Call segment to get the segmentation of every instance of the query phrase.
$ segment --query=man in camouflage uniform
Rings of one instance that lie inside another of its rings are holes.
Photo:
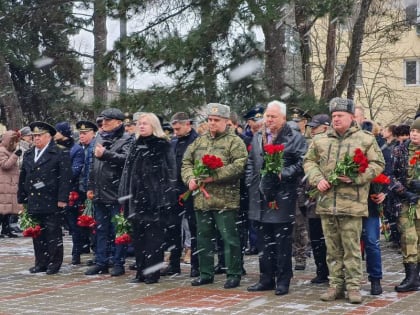
[[[419,241],[420,239],[420,209],[418,202],[420,191],[420,161],[417,157],[416,152],[420,151],[420,118],[417,118],[411,126],[410,135],[411,139],[395,147],[393,151],[393,172],[395,177],[396,183],[392,185],[395,193],[395,197],[402,201],[402,207],[401,211],[398,215],[398,226],[401,233],[401,248],[406,276],[404,280],[394,289],[398,292],[418,291],[420,287],[419,273],[420,269]],[[410,219],[409,212],[410,207],[414,212],[414,217]]]
[[[228,289],[239,286],[241,277],[241,247],[236,223],[238,215],[240,197],[239,192],[240,187],[239,180],[244,173],[247,157],[247,151],[244,142],[227,128],[230,112],[229,106],[211,102],[207,107],[206,112],[208,116],[209,131],[198,138],[188,147],[184,155],[181,172],[182,179],[192,192],[198,189],[202,182],[210,196],[207,200],[201,192],[195,195],[194,204],[197,222],[197,239],[200,277],[192,281],[192,286],[197,286],[212,283],[214,276],[214,246],[213,241],[216,237],[216,227],[223,239],[227,279],[224,288]],[[215,169],[215,175],[200,180],[194,176],[193,171],[195,162],[200,161],[205,154],[215,155],[223,160],[223,167]]]
[[[354,120],[354,104],[352,100],[335,98],[330,101],[329,106],[332,117],[332,129],[315,137],[305,157],[304,164],[304,169],[310,184],[318,188],[320,196],[317,205],[316,212],[320,215],[327,248],[327,259],[330,275],[330,287],[320,298],[324,301],[330,301],[344,297],[344,289],[348,290],[348,298],[351,303],[361,303],[360,285],[363,273],[361,261],[360,240],[362,229],[362,217],[368,215],[367,204],[369,189],[371,180],[382,172],[384,167],[384,159],[380,149],[373,135],[366,131],[361,130]],[[359,173],[354,179],[347,176],[338,176],[338,185],[332,185],[328,180],[329,175],[334,171],[336,164],[344,159],[345,154],[353,156],[356,148],[360,148],[368,160],[368,167],[364,173]]]

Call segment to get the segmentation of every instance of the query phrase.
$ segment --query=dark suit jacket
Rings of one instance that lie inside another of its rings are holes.
[[[19,178],[18,191],[17,197],[18,203],[27,204],[28,213],[32,214],[51,213],[58,211],[57,205],[58,201],[68,202],[69,194],[71,190],[71,184],[72,172],[69,152],[58,147],[53,140],[52,140],[37,162],[34,162],[35,148],[32,148],[25,153],[23,160]]]

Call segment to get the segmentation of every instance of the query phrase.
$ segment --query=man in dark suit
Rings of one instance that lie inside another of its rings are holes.
[[[72,173],[69,152],[60,149],[52,139],[56,132],[54,127],[44,122],[32,122],[30,126],[34,140],[34,146],[25,153],[22,164],[19,180],[17,199],[18,197],[18,203],[25,205],[28,213],[32,218],[38,222],[41,227],[41,235],[33,240],[35,256],[35,266],[28,270],[32,273],[45,272],[50,275],[58,272],[63,261],[63,244],[61,224],[61,211],[67,205],[71,188],[71,183]]]

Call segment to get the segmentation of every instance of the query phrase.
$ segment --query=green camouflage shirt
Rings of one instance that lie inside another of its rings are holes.
[[[320,134],[313,138],[312,142],[304,159],[304,170],[308,178],[310,184],[315,187],[323,179],[327,179],[334,169],[337,162],[343,160],[345,153],[353,156],[356,148],[360,148],[367,157],[369,162],[368,167],[364,173],[359,173],[354,182],[350,184],[340,183],[323,193],[319,193],[316,214],[328,214],[358,216],[368,216],[368,208],[367,203],[370,184],[371,180],[383,171],[385,163],[382,153],[375,138],[370,132],[361,130],[357,124],[353,124],[342,137],[335,130],[331,128],[324,134]]]
[[[204,198],[203,194],[199,193],[194,196],[194,208],[197,210],[238,210],[240,201],[239,190],[240,186],[239,182],[240,178],[243,174],[247,159],[247,152],[245,144],[240,137],[231,132],[227,131],[212,138],[208,132],[195,140],[192,144],[188,146],[183,158],[181,172],[182,178],[187,186],[189,181],[194,178],[193,171],[195,161],[200,159],[207,154],[214,155],[222,159],[224,166],[215,170],[214,181],[205,185],[205,188],[210,195],[209,199]]]

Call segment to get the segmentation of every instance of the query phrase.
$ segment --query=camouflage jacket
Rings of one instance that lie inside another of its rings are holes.
[[[194,208],[197,210],[237,210],[239,207],[240,194],[239,196],[240,182],[240,177],[243,175],[247,159],[247,149],[242,139],[233,133],[226,131],[213,138],[207,133],[196,139],[193,143],[189,145],[184,155],[182,163],[181,175],[184,182],[187,186],[189,181],[194,178],[193,171],[195,161],[200,159],[207,154],[215,155],[222,159],[224,166],[215,170],[214,181],[205,185],[205,188],[210,195],[210,199],[205,199],[202,193],[199,193],[194,196]]]
[[[383,171],[385,163],[382,153],[375,138],[370,132],[361,130],[357,124],[353,124],[342,137],[334,131],[331,127],[326,133],[315,136],[304,160],[304,169],[310,184],[316,187],[319,182],[323,179],[327,179],[334,169],[337,162],[343,160],[345,153],[353,156],[356,148],[360,148],[368,159],[368,167],[364,173],[360,173],[352,184],[339,183],[338,185],[332,187],[327,191],[319,195],[316,211],[317,214],[328,214],[358,216],[368,216],[368,197],[370,181]]]

